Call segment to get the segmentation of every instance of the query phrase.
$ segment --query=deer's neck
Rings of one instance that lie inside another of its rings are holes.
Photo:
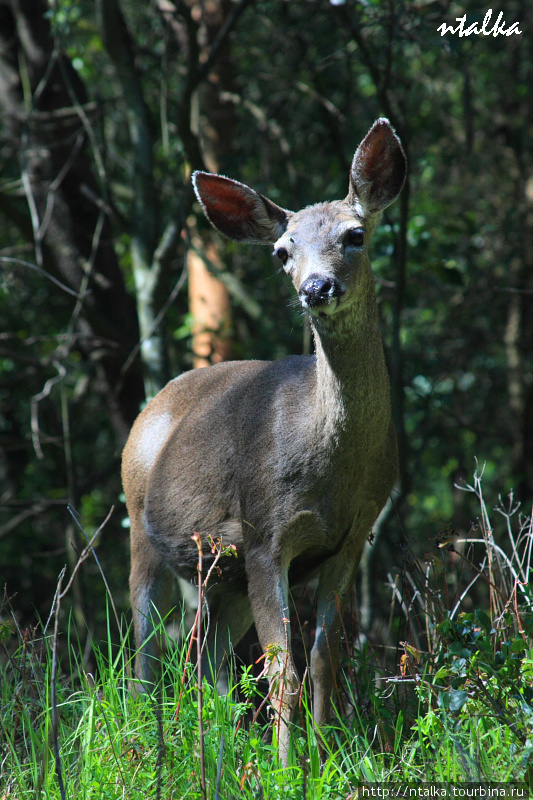
[[[390,417],[390,389],[379,325],[375,297],[371,296],[366,302],[332,318],[318,319],[312,321],[315,342],[316,368],[315,422],[324,435],[337,441],[339,437],[353,434],[359,440],[380,438],[386,434]]]

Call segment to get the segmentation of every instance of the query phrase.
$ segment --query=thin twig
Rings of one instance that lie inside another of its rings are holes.
[[[82,525],[77,511],[69,503],[67,507],[72,517],[88,543],[86,549],[88,548],[92,553],[99,570],[107,592],[117,625],[117,628],[120,632],[121,628],[119,617],[107,579],[96,552],[92,546],[92,544],[96,538],[103,529],[111,517],[114,511],[114,506],[111,507],[106,517],[90,540]]]
[[[62,290],[78,299],[81,295],[81,294],[72,289],[57,279],[40,266],[19,258],[0,256],[0,263],[13,264],[11,265],[23,266],[38,272],[49,280]]]
[[[464,539],[457,539],[457,543],[463,543],[474,544],[476,543],[485,544],[487,551],[492,548],[496,551],[505,562],[514,579],[516,585],[520,587],[521,592],[524,594],[524,598],[527,605],[531,605],[531,601],[526,591],[525,586],[519,579],[510,559],[501,548],[492,541],[489,542],[485,539],[476,539],[466,538]],[[487,578],[489,583],[502,598],[505,602],[505,598],[492,581]],[[489,566],[489,574],[493,574],[493,570]],[[482,574],[483,565],[482,567],[478,572]],[[469,564],[475,569],[477,569],[473,564]],[[458,554],[463,558],[462,554]]]
[[[209,258],[198,237],[194,237],[189,244],[189,249],[197,255],[203,262],[210,273],[222,283],[232,298],[253,320],[257,320],[261,318],[263,311],[261,304],[248,293],[244,286],[238,278],[227,270],[219,266]]]
[[[60,361],[54,358],[53,362],[58,374],[52,378],[48,379],[40,392],[32,397],[31,402],[31,423],[32,441],[35,453],[40,460],[44,459],[44,455],[40,443],[40,435],[38,413],[38,405],[40,401],[48,397],[54,385],[63,380],[67,373],[66,369]]]
[[[198,702],[198,715],[200,747],[201,789],[203,800],[207,800],[204,736],[203,714],[202,657],[202,611],[204,595],[203,572],[203,550],[201,537],[199,533],[195,532],[191,538],[196,543],[198,551],[198,607],[196,633],[197,647]]]
[[[70,154],[59,171],[55,179],[48,185],[46,198],[45,211],[39,227],[38,233],[40,243],[44,240],[52,217],[55,200],[55,194],[64,179],[73,165],[83,146],[85,139],[84,135],[78,135],[75,141]]]
[[[58,666],[57,649],[59,630],[60,608],[61,600],[64,595],[61,590],[62,581],[66,571],[66,565],[61,572],[58,581],[55,600],[56,608],[56,613],[54,627],[52,668],[51,683],[51,703],[52,719],[53,747],[58,784],[62,800],[66,800],[67,796],[63,779],[62,766],[60,753],[58,728],[59,724],[59,718],[57,706],[57,670]]]
[[[42,269],[44,262],[40,233],[41,225],[36,201],[33,192],[31,181],[26,163],[23,161],[21,167],[21,173],[22,181],[29,209],[34,238],[35,252],[35,257],[39,267]],[[22,152],[25,152],[28,147],[27,141]]]
[[[68,350],[70,351],[74,342],[74,330],[82,311],[85,298],[89,292],[87,288],[93,272],[105,220],[105,214],[104,209],[100,208],[92,238],[90,255],[85,267],[83,276],[81,281],[80,290],[75,307],[72,313],[67,330],[68,340]]]
[[[520,503],[514,503],[514,498],[512,490],[509,495],[509,510],[505,510],[501,496],[499,498],[499,506],[496,506],[494,510],[505,518],[508,536],[516,563],[521,573],[522,581],[527,583],[527,577],[522,568],[522,565],[513,533],[511,523],[511,517],[517,512],[520,507]]]
[[[0,529],[0,539],[8,534],[17,527],[28,519],[30,519],[35,516],[52,507],[68,504],[66,500],[45,500],[34,503],[28,508],[18,513],[14,516],[4,525]]]
[[[470,582],[465,589],[461,594],[454,607],[450,615],[450,620],[453,620],[463,600],[466,596],[472,587],[479,579],[483,575],[483,571],[485,566],[486,559],[484,559],[483,563],[482,561],[480,572],[478,572]]]

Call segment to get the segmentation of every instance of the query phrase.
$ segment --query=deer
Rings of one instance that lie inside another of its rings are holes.
[[[130,590],[137,650],[135,672],[141,690],[154,683],[161,644],[154,632],[154,617],[164,618],[171,608],[175,576],[193,582],[197,578],[198,550],[194,535],[201,537],[206,570],[213,562],[215,541],[231,547],[235,555],[220,558],[206,593],[208,628],[202,660],[213,681],[238,642],[254,622],[263,652],[280,760],[288,765],[291,727],[298,703],[300,682],[292,655],[289,604],[291,587],[318,576],[316,595],[316,633],[310,655],[313,718],[319,727],[328,719],[339,665],[342,619],[366,540],[393,487],[397,474],[397,447],[391,412],[390,386],[380,327],[374,278],[369,257],[370,242],[383,210],[398,197],[405,181],[407,162],[400,140],[388,120],[380,117],[361,141],[350,165],[348,194],[344,200],[318,203],[292,213],[248,186],[223,176],[197,170],[192,177],[197,199],[212,227],[236,242],[272,245],[274,255],[294,285],[300,305],[310,321],[314,342],[314,354],[289,356],[276,361],[232,361],[185,372],[169,382],[144,408],[133,427],[123,454],[123,483],[130,520],[131,556]]]

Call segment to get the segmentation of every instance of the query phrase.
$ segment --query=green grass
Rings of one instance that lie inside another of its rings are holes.
[[[255,721],[261,691],[248,668],[230,676],[228,695],[222,696],[204,681],[202,720],[207,799],[354,800],[361,783],[400,784],[525,781],[533,786],[533,587],[530,582],[533,533],[531,518],[518,517],[519,531],[512,531],[515,512],[498,507],[509,541],[508,554],[496,543],[477,475],[474,486],[482,511],[470,538],[460,540],[452,529],[443,529],[437,538],[438,556],[406,559],[404,585],[411,593],[403,595],[402,583],[394,583],[394,596],[409,619],[410,641],[402,643],[406,654],[391,670],[403,673],[399,680],[377,664],[370,646],[365,646],[344,664],[344,685],[334,722],[318,732],[313,723],[306,685],[295,724],[290,766],[282,769],[268,723]],[[5,653],[0,669],[0,800],[27,800],[173,798],[202,798],[200,732],[196,672],[188,657],[187,636],[179,646],[169,641],[159,689],[154,694],[134,695],[127,689],[131,670],[128,636],[111,633],[121,625],[110,613],[107,642],[91,648],[92,675],[84,665],[84,650],[67,620],[53,632],[21,631],[9,624],[6,607],[0,613],[0,641]],[[487,611],[474,602],[473,589],[478,583]],[[55,679],[55,650],[64,654]]]
[[[207,797],[215,797],[219,759],[223,760],[218,794],[222,798],[322,799],[352,797],[360,782],[401,783],[522,780],[529,764],[531,727],[521,743],[511,726],[470,700],[456,712],[434,702],[434,679],[421,679],[418,688],[412,683],[411,700],[418,699],[418,716],[410,727],[403,723],[403,714],[393,715],[386,711],[391,699],[375,692],[370,718],[340,719],[323,731],[322,757],[312,719],[304,700],[295,733],[292,765],[286,770],[278,764],[275,746],[268,743],[268,726],[250,723],[251,702],[237,702],[234,683],[225,697],[204,683],[204,735]],[[198,691],[192,666],[186,663],[186,648],[175,648],[166,660],[162,696],[132,695],[127,687],[127,665],[124,648],[94,649],[97,666],[94,677],[83,670],[81,655],[71,641],[71,661],[57,688],[58,740],[62,775],[67,797],[79,798],[131,799],[161,796],[165,798],[201,798],[199,735],[197,709]],[[0,797],[5,798],[61,798],[54,754],[54,735],[51,702],[52,651],[49,638],[26,641],[3,670],[2,690]],[[526,671],[532,660],[531,650],[522,662]],[[250,678],[243,682],[247,692],[255,690]],[[183,684],[179,715],[176,705]]]

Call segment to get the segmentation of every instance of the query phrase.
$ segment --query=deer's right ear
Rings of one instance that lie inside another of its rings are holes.
[[[350,184],[347,202],[354,206],[358,200],[365,211],[371,214],[380,212],[394,201],[399,194],[405,181],[407,166],[406,157],[399,138],[386,118],[380,118],[374,124],[358,148],[353,159],[350,175]]]
[[[291,212],[284,210],[259,193],[236,181],[206,172],[196,171],[192,177],[195,193],[208,219],[215,228],[231,239],[243,242],[269,244],[276,242],[285,231]]]

